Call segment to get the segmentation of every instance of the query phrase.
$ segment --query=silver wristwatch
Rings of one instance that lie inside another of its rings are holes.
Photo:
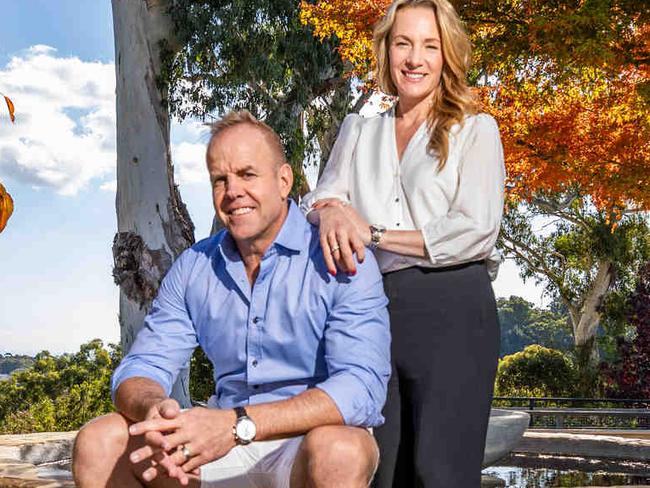
[[[379,245],[381,239],[386,231],[386,227],[378,224],[372,224],[369,226],[371,235],[371,240],[368,247],[372,250],[376,250]]]
[[[244,407],[235,407],[235,412],[237,416],[237,419],[233,427],[233,433],[235,440],[238,445],[246,445],[251,443],[254,439],[256,435],[256,425],[252,419],[248,416]]]

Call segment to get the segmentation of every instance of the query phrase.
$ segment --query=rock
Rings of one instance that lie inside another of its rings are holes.
[[[0,458],[14,459],[33,464],[39,464],[58,461],[62,459],[69,459],[71,456],[72,445],[77,432],[57,432],[55,433],[41,433],[18,435],[0,435]]]
[[[74,482],[48,480],[36,479],[30,479],[7,477],[0,477],[0,488],[75,488]]]
[[[74,482],[63,479],[53,479],[41,477],[42,469],[35,465],[55,462],[71,458],[72,445],[77,432],[66,432],[64,433],[42,433],[19,435],[0,435],[0,488],[74,488]]]

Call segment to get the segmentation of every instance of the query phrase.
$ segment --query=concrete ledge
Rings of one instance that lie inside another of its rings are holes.
[[[544,431],[528,430],[513,450],[513,453],[522,453],[543,454],[559,456],[577,456],[589,458],[607,459],[631,461],[646,462],[650,459],[650,439],[646,439],[596,434],[568,433],[561,431]]]
[[[607,436],[640,439],[650,440],[650,429],[606,429],[590,428],[568,429],[543,429],[533,428],[528,430],[532,432],[548,433],[552,433],[579,434],[599,436]]]

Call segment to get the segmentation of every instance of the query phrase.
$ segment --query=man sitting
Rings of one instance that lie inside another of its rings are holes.
[[[129,352],[115,372],[111,391],[118,412],[95,419],[82,428],[77,437],[73,457],[73,474],[78,487],[169,487],[182,485],[210,487],[367,487],[378,462],[378,449],[367,427],[380,426],[390,370],[388,317],[381,276],[372,254],[357,266],[356,276],[329,275],[321,253],[318,230],[311,226],[288,196],[294,179],[277,134],[245,111],[232,113],[213,125],[206,156],[215,209],[226,230],[191,247],[176,260],[164,280],[143,327]],[[168,395],[180,369],[199,344],[213,364],[216,389],[206,408],[183,409]]]

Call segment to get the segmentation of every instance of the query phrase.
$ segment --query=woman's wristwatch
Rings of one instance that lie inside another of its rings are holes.
[[[371,235],[371,239],[368,247],[372,250],[374,250],[378,248],[380,241],[386,231],[386,227],[379,224],[372,224],[369,226]]]

